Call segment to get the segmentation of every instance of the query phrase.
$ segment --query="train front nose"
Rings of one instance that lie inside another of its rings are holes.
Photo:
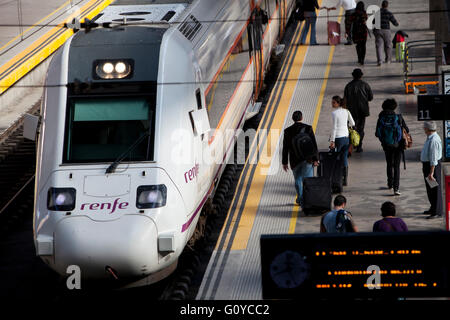
[[[82,278],[93,279],[99,279],[109,277],[105,269],[109,267],[116,271],[120,278],[145,276],[156,271],[158,266],[157,233],[156,225],[149,217],[135,215],[126,215],[114,221],[94,221],[85,216],[75,217],[70,217],[61,221],[55,231],[55,268],[60,274],[65,275],[69,266],[74,265],[80,268]]]

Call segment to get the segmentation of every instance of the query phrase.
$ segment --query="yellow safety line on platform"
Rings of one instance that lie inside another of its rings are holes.
[[[10,44],[19,38],[27,33],[32,29],[56,13],[69,4],[70,4],[70,0],[67,1],[55,10],[31,26],[29,27],[24,31],[9,41],[4,45],[1,47],[0,48],[0,52]]]
[[[247,199],[245,204],[239,203],[237,207],[245,205],[242,216],[240,219],[237,231],[233,240],[231,250],[241,250],[246,249],[255,220],[267,176],[264,172],[270,167],[270,160],[268,165],[258,161],[254,176],[250,186]],[[288,80],[282,94],[280,101],[275,107],[276,113],[270,129],[270,135],[268,132],[267,142],[266,146],[270,147],[270,152],[274,151],[279,140],[283,127],[285,118],[290,106],[297,82]],[[292,67],[286,79],[298,79],[306,54],[308,46],[301,46],[295,55]],[[291,219],[289,230],[295,230],[295,225],[291,228],[294,218],[296,222],[299,210],[294,208],[294,213]],[[326,71],[326,77],[328,76],[329,68],[334,50],[332,46],[331,53]],[[318,98],[321,106],[326,86],[326,81],[321,90],[321,98]],[[316,107],[316,115],[313,123],[317,124],[318,114],[321,110]],[[273,135],[273,130],[280,130]],[[242,192],[240,201],[242,201]],[[307,38],[309,37],[309,31]]]
[[[335,48],[335,46],[331,46],[328,59],[327,65],[325,71],[324,78],[320,92],[318,101],[316,106],[316,110],[312,126],[315,133],[317,127],[318,121],[320,114],[327,85],[328,78],[330,71],[333,57]],[[295,230],[300,209],[300,207],[295,205],[293,210],[289,228],[287,233],[291,234],[295,233]],[[341,7],[339,14],[338,22],[342,21],[341,20],[341,15],[343,10]]]
[[[31,45],[25,50],[2,66],[0,69],[0,75],[15,64],[17,63],[28,54],[37,49],[37,53],[34,54],[23,63],[21,63],[8,75],[4,79],[0,80],[0,95],[9,88],[59,48],[73,33],[73,29],[67,29],[59,35],[56,34],[61,31],[61,27],[54,27],[38,40]],[[94,17],[110,4],[114,0],[105,0],[101,2],[86,14],[78,18],[86,18],[91,19]],[[74,13],[65,20],[69,22],[79,14],[84,12],[99,0],[92,0],[81,8],[78,13]],[[52,37],[56,37],[50,43],[39,49],[39,47]]]
[[[290,105],[297,83],[296,81],[289,81],[289,79],[298,79],[307,51],[308,46],[300,46],[297,50],[291,67],[286,78],[288,79],[282,92],[280,92],[281,98],[274,108],[273,121],[269,128],[262,128],[267,130],[267,141],[263,148],[257,148],[264,154],[269,156],[269,161],[260,161],[263,159],[258,159],[255,171],[245,203],[240,203],[238,207],[244,205],[243,213],[240,219],[237,231],[233,240],[231,250],[241,250],[246,249],[258,210],[267,176],[267,172],[271,164],[271,159],[283,129],[284,120],[289,109]],[[255,163],[257,154],[255,153],[251,163]]]
[[[225,241],[223,245],[224,248],[228,246],[230,240],[234,242],[235,239],[230,239],[237,219],[237,215],[233,215],[232,220],[228,229],[228,232],[225,236],[225,226],[222,230],[217,242],[216,247],[216,251],[220,245],[222,237],[225,237]],[[235,210],[239,210],[239,208],[243,205],[242,203],[245,192],[245,186],[240,193],[235,193],[231,203],[233,203],[236,201],[236,197],[238,197],[238,201]],[[293,43],[298,43],[301,33],[301,25],[299,24],[296,31],[297,34],[291,43],[291,45],[288,53],[286,56],[288,57],[292,51],[296,49]],[[248,170],[246,175],[241,175],[237,184],[239,187],[244,179],[243,185],[246,186],[249,184],[250,175],[248,173],[252,170]],[[273,93],[272,91],[269,101],[276,101],[276,99],[272,99],[273,96],[278,97],[280,93],[282,86],[280,85]],[[276,108],[267,107],[262,118],[264,119],[268,111],[269,113],[268,118],[270,118],[276,110]],[[253,150],[256,148],[257,138],[252,144],[252,146],[248,149]],[[233,208],[229,208],[227,216],[227,221],[230,217],[230,213]],[[257,130],[257,135],[260,133],[262,124],[261,122]],[[243,168],[247,167],[250,160],[250,158],[248,158]],[[291,60],[284,62],[288,64],[295,58],[294,56],[289,59]],[[254,161],[254,157],[252,157],[251,161]],[[247,215],[244,211],[242,215]],[[225,225],[228,225],[226,220]],[[241,223],[238,225],[241,226]]]

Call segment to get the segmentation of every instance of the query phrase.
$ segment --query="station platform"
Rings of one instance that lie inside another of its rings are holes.
[[[76,18],[80,20],[87,18],[91,19],[113,1],[111,0],[53,0],[36,2],[31,0],[11,0],[0,3],[0,18],[1,22],[0,39],[0,133],[6,129],[24,113],[40,100],[43,90],[43,85],[49,57],[73,34],[73,30],[67,29],[62,27],[64,23]]]
[[[366,118],[364,149],[363,153],[354,153],[349,160],[349,184],[342,193],[347,199],[347,208],[352,214],[359,231],[371,233],[374,222],[382,218],[380,209],[382,202],[391,201],[397,205],[397,215],[403,219],[410,230],[443,230],[445,226],[444,218],[429,220],[421,213],[429,207],[420,162],[420,152],[426,137],[422,128],[424,123],[417,121],[417,96],[404,94],[402,63],[396,61],[377,67],[374,38],[368,38],[365,66],[358,66],[355,47],[346,45],[328,46],[327,37],[326,11],[321,11],[317,23],[318,46],[298,45],[302,25],[298,25],[285,57],[285,61],[266,107],[257,132],[270,132],[259,139],[259,147],[254,144],[250,147],[249,157],[243,169],[224,225],[203,277],[196,299],[201,300],[262,300],[259,241],[262,234],[319,233],[320,217],[305,216],[294,203],[296,197],[292,172],[283,172],[281,165],[282,131],[291,124],[293,111],[302,110],[304,122],[313,126],[319,149],[328,149],[331,130],[331,98],[335,95],[343,96],[345,85],[352,80],[351,72],[355,68],[361,68],[364,73],[363,79],[372,87],[374,99],[370,104],[370,117]],[[374,134],[376,123],[382,102],[388,98],[395,98],[399,104],[398,112],[402,113],[413,137],[413,148],[406,151],[406,171],[401,163],[400,196],[395,196],[386,186],[386,166],[383,149]],[[433,32],[429,31],[429,22],[427,13],[404,14],[409,11],[426,11],[428,5],[419,0],[399,0],[389,6],[401,26],[392,28],[392,35],[401,28],[409,34],[409,40],[429,38],[434,38]],[[257,148],[272,151],[268,161],[255,161]],[[434,73],[434,64],[420,66],[424,72]],[[330,7],[335,6],[335,1],[323,0],[320,5]],[[379,5],[378,1],[365,1],[366,7],[371,4]],[[342,34],[344,29],[343,19],[339,18]],[[439,133],[442,138],[442,127]]]

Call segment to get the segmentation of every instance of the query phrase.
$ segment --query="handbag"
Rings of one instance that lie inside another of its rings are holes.
[[[402,127],[402,131],[403,143],[404,149],[408,149],[412,147],[412,143],[413,143],[412,137],[406,130],[406,129]]]
[[[350,127],[348,128],[349,132],[349,136],[350,144],[356,147],[360,144],[360,136],[358,132],[354,129]]]

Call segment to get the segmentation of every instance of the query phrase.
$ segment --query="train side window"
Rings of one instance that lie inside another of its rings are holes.
[[[196,96],[197,106],[198,110],[202,109],[201,93],[200,89],[197,89],[196,92]]]

